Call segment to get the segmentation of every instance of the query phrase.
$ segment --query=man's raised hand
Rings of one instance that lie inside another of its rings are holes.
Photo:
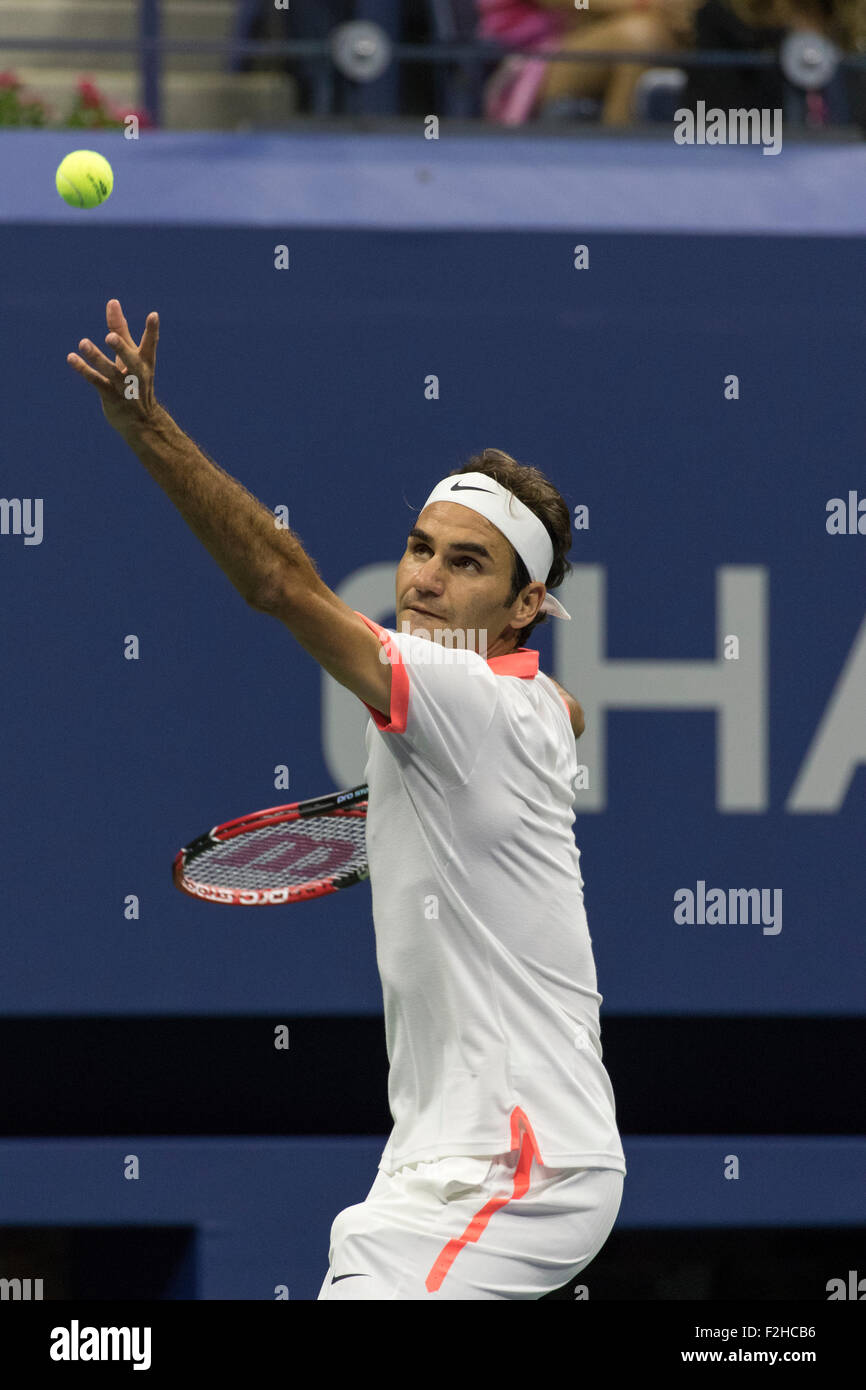
[[[105,340],[115,353],[114,364],[89,339],[83,339],[78,346],[88,361],[74,353],[67,354],[67,362],[99,391],[104,414],[109,423],[120,432],[133,430],[153,419],[157,406],[153,389],[156,351],[159,329],[158,313],[152,312],[147,317],[141,343],[135,344],[118,300],[112,299],[106,304],[106,319],[109,330]]]

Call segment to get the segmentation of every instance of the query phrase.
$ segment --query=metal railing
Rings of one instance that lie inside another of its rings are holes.
[[[133,39],[77,38],[1,38],[1,50],[138,53],[142,102],[155,127],[160,126],[162,61],[165,54],[200,53],[226,53],[231,59],[263,57],[307,59],[318,65],[318,77],[314,86],[313,115],[327,115],[331,113],[334,72],[338,70],[332,39],[242,39],[236,36],[212,40],[168,40],[161,35],[161,0],[139,0],[138,35]],[[388,55],[388,63],[454,64],[479,70],[502,61],[506,56],[525,56],[556,63],[638,63],[646,67],[672,67],[686,70],[712,67],[779,69],[779,58],[774,51],[691,50],[657,51],[582,51],[578,54],[553,52],[506,46],[486,40],[466,42],[406,44],[393,42],[381,31]],[[836,68],[840,70],[866,70],[866,55],[840,55]],[[354,76],[359,85],[370,81],[362,76]]]

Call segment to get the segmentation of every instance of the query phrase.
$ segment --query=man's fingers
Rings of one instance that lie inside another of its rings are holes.
[[[126,342],[135,348],[135,342],[131,334],[128,324],[118,300],[114,299],[107,302],[106,317],[109,330],[118,334]],[[158,337],[158,314],[154,311],[147,316],[143,335],[139,347],[139,352],[145,344],[149,350],[156,345]]]
[[[110,345],[117,354],[115,370],[119,376],[123,377],[130,374],[135,376],[139,382],[147,382],[151,373],[148,363],[142,358],[136,348],[121,341],[116,333],[107,335]]]
[[[117,332],[106,335],[106,341],[117,355],[124,368],[131,367],[137,357],[137,350],[134,344],[128,343]]]
[[[155,361],[155,356],[159,333],[159,325],[158,314],[154,311],[147,316],[144,332],[139,349],[141,358],[153,369]]]
[[[77,354],[71,353],[67,355],[67,362],[83,377],[101,390],[107,389],[109,385],[105,378],[86,363]]]
[[[90,340],[82,340],[79,344],[79,350],[94,367],[98,368],[109,381],[113,380],[114,376],[121,370],[104,355]]]
[[[154,311],[147,316],[145,327],[140,343],[136,346],[120,304],[117,299],[107,301],[106,310],[106,318],[110,333],[106,339],[122,357],[124,366],[133,366],[128,352],[133,351],[152,369],[155,363],[155,356],[159,330],[158,314]],[[111,334],[116,335],[120,342],[112,341]]]
[[[143,336],[139,348],[129,337],[127,324],[118,300],[109,300],[105,314],[111,330],[106,336],[106,342],[116,355],[113,363],[90,339],[80,340],[78,353],[67,354],[67,361],[76,371],[99,390],[105,398],[116,395],[124,387],[124,379],[131,374],[138,378],[140,389],[146,394],[150,391],[153,363],[158,335],[158,315],[154,312],[148,315]]]
[[[131,344],[133,340],[130,333],[128,324],[118,300],[114,299],[108,301],[106,308],[106,319],[109,330],[117,332]]]

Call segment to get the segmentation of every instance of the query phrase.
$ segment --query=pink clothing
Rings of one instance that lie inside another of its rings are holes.
[[[529,0],[476,0],[479,17],[476,37],[498,41],[504,44],[546,51],[559,49],[561,33],[567,26],[565,14],[540,9]],[[505,59],[491,75],[484,88],[483,113],[486,118],[505,124],[520,124],[526,121],[534,109],[548,66],[544,60],[528,57],[512,56]]]

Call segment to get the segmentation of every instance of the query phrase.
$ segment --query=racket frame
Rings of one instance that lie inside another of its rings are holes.
[[[187,875],[188,866],[208,849],[255,830],[312,817],[365,818],[367,809],[368,784],[361,784],[353,788],[251,813],[220,824],[198,836],[176,854],[172,867],[173,882],[179,890],[198,900],[233,905],[275,905],[312,899],[343,890],[369,877],[368,866],[339,873],[326,878],[312,879],[303,884],[264,889],[238,889],[203,883]]]

